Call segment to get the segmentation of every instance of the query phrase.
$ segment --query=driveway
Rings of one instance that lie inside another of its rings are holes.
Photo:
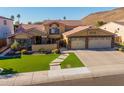
[[[75,53],[79,58],[87,67],[100,66],[111,65],[115,65],[124,64],[124,53],[118,51],[108,50],[79,50],[75,52]]]

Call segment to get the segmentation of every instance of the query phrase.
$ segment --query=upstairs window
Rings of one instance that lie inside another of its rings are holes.
[[[5,25],[7,25],[7,20],[4,20],[3,23]]]
[[[60,30],[56,27],[54,27],[49,30],[50,34],[59,34],[60,32]]]

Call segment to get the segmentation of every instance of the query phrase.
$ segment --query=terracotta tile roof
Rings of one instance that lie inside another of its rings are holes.
[[[50,23],[56,22],[61,23],[68,26],[81,26],[82,24],[81,20],[46,20],[42,23],[45,24],[52,24]]]
[[[44,25],[36,24],[23,24],[20,26],[26,30],[33,29],[34,29],[34,28],[40,31],[44,31],[45,29]]]
[[[62,34],[65,35],[67,36],[75,33],[81,31],[90,27],[91,26],[79,26],[71,30],[64,33]]]
[[[46,33],[44,25],[38,24],[22,24],[17,28],[16,33],[23,33],[24,32],[29,33],[34,35],[38,34],[41,35],[39,34],[43,35],[46,35],[47,31]]]

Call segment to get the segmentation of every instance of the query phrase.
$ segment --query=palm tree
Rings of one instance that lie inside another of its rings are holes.
[[[14,15],[11,15],[11,19],[14,20],[15,16],[14,18]]]
[[[17,14],[18,21],[20,24],[20,19],[21,15],[19,14]]]

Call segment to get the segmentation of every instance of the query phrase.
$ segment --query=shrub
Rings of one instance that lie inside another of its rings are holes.
[[[38,51],[38,52],[42,52],[46,50],[42,48],[41,47]]]
[[[97,21],[96,26],[98,26],[98,27],[103,25],[107,23],[103,21]]]
[[[122,51],[124,49],[122,48],[118,48],[118,51]]]
[[[54,49],[53,48],[52,53],[56,53],[54,54],[59,53],[60,53],[60,50],[58,49]]]
[[[27,52],[26,48],[25,50],[24,48],[22,51],[21,49],[21,54],[26,54]]]
[[[3,70],[0,74],[1,75],[14,74],[16,74],[18,72],[16,71],[11,68],[3,68]]]

